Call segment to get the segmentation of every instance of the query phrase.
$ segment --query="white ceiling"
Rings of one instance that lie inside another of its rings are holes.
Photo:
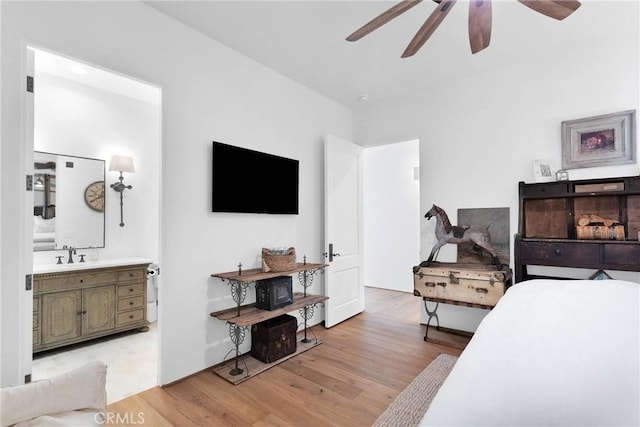
[[[434,34],[414,57],[401,59],[400,55],[429,14],[437,7],[436,3],[426,0],[356,43],[344,41],[346,36],[397,2],[376,0],[363,1],[339,0],[274,1],[270,0],[244,1],[144,1],[148,5],[270,68],[344,105],[354,109],[402,96],[456,79],[481,73],[516,62],[552,58],[599,41],[624,37],[629,28],[635,28],[633,36],[637,37],[638,1],[582,0],[582,6],[564,21],[557,21],[542,15],[513,0],[493,0],[493,29],[490,47],[475,55],[471,54],[467,36],[468,1],[459,0]],[[366,104],[358,100],[363,94],[370,98]]]

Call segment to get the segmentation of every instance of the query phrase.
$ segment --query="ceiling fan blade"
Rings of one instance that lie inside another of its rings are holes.
[[[518,0],[519,2],[532,9],[544,15],[558,20],[562,20],[570,15],[580,7],[581,3],[576,0]]]
[[[469,5],[469,38],[472,54],[479,52],[489,46],[491,37],[492,15],[491,0],[470,0]]]
[[[413,56],[420,49],[441,23],[449,12],[457,0],[442,0],[438,7],[435,9],[418,31],[407,47],[402,55],[402,58]]]
[[[421,2],[423,0],[403,0],[378,16],[357,30],[346,38],[347,41],[356,41],[370,33]]]

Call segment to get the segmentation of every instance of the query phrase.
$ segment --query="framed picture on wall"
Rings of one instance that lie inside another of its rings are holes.
[[[621,112],[562,122],[562,169],[568,169],[616,165],[636,163],[636,147],[635,136],[636,130],[635,109]]]

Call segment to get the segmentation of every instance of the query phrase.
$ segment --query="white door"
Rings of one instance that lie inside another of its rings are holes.
[[[364,310],[363,248],[363,193],[362,189],[363,175],[362,147],[334,136],[328,134],[325,139],[325,251],[326,255],[325,261],[330,265],[325,271],[325,293],[329,298],[325,304],[325,326],[330,327],[359,313]]]

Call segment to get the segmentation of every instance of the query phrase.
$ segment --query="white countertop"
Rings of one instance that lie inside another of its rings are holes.
[[[73,264],[68,264],[63,261],[63,264],[53,264],[33,265],[33,274],[39,274],[72,271],[96,268],[114,267],[121,266],[149,263],[149,264],[153,262],[152,260],[144,258],[132,257],[127,258],[109,259],[94,261],[87,261],[80,263],[76,260]]]

